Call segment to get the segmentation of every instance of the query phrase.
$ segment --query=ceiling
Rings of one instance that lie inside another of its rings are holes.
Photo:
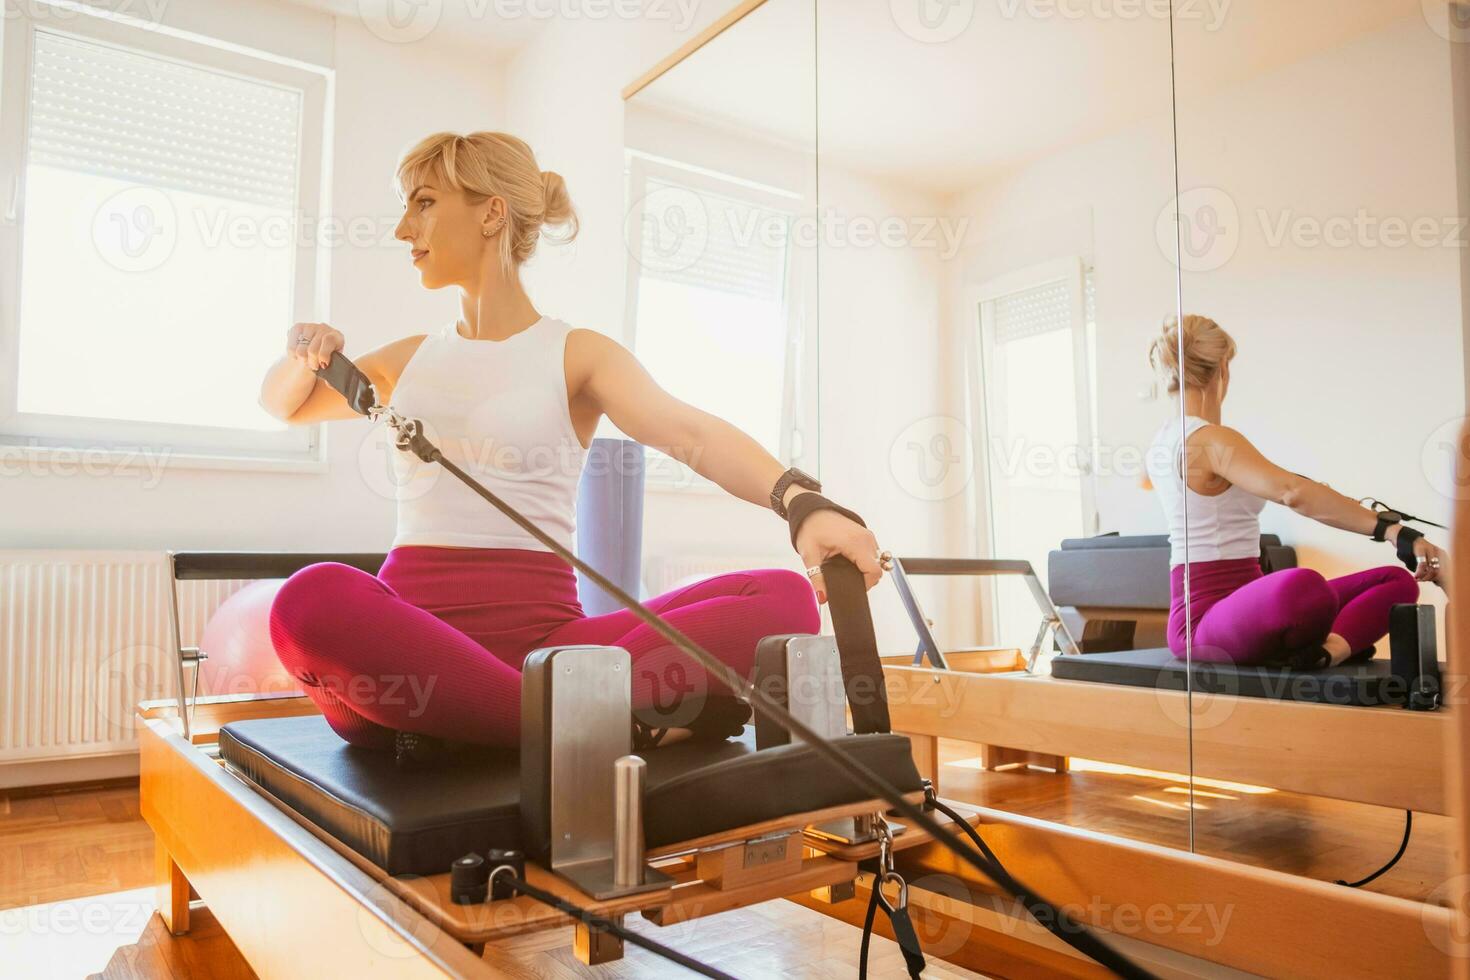
[[[1120,12],[1157,9],[1160,0],[1126,3],[1116,0],[1001,0],[951,4],[970,15],[956,37],[929,44],[897,25],[890,0],[819,0],[814,11],[813,0],[770,0],[635,96],[639,103],[700,119],[770,141],[810,147],[819,110],[821,154],[855,169],[942,193],[970,186],[987,175],[1147,118],[1166,118],[1170,110],[1170,26],[1167,16],[1122,16]],[[1421,0],[1175,0],[1180,102],[1335,46],[1409,16],[1423,25]],[[1027,14],[1061,10],[1092,12],[1088,17]]]
[[[556,9],[554,4],[517,3],[499,4],[490,0],[287,0],[300,6],[359,21],[371,32],[387,41],[399,42],[425,40],[481,56],[492,62],[506,60],[543,31],[552,21],[548,17],[527,15],[528,10]],[[516,16],[501,17],[500,9],[520,12]]]

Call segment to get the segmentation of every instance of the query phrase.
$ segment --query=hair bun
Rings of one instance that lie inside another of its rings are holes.
[[[574,239],[578,231],[579,223],[568,193],[564,179],[559,173],[547,170],[540,173],[544,199],[543,223],[550,226],[565,227],[564,231],[554,238],[564,243]]]
[[[1151,342],[1148,354],[1151,365],[1166,379],[1169,393],[1176,394],[1184,387],[1202,389],[1212,382],[1222,366],[1234,357],[1237,349],[1233,338],[1212,319],[1195,314],[1185,314],[1182,320],[1173,314],[1164,321],[1160,334]]]

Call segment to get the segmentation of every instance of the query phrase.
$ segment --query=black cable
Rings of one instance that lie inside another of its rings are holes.
[[[1371,874],[1355,882],[1348,882],[1341,879],[1337,880],[1335,884],[1353,888],[1357,888],[1372,882],[1395,866],[1405,853],[1410,839],[1412,827],[1412,810],[1406,810],[1404,834],[1397,852],[1386,864]]]
[[[876,874],[874,879],[861,936],[858,980],[867,980],[870,943],[873,931],[882,878],[882,874]]]
[[[514,875],[508,875],[508,883],[510,888],[579,920],[591,928],[607,932],[627,942],[642,948],[713,980],[736,980],[733,976],[711,967],[680,952],[623,927],[610,920],[586,910],[537,887]]]
[[[423,436],[421,423],[406,420],[397,445],[409,449],[424,462],[438,462],[474,491],[555,554],[580,571],[642,621],[691,658],[731,690],[742,693],[753,709],[807,744],[860,789],[880,799],[966,863],[1006,888],[1035,915],[1035,909],[1044,909],[1048,914],[1036,917],[1038,922],[1067,944],[1122,977],[1152,980],[1153,975],[1123,956],[1074,921],[1064,910],[1054,907],[1026,889],[1003,869],[986,847],[984,858],[942,829],[941,825],[858,759],[853,758],[787,712],[766,693],[646,607],[466,473]],[[847,561],[843,558],[834,558],[823,564]]]
[[[1011,875],[975,829],[957,812],[936,798],[930,797],[934,807],[947,816],[966,833],[987,858],[993,862],[1001,875],[995,881],[1020,901],[1030,914],[1056,935],[1057,930],[1038,914],[1038,909],[1047,912],[1053,909],[1051,905],[1021,884]]]

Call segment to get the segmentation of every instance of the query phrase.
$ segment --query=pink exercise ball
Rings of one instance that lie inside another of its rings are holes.
[[[284,583],[285,579],[269,579],[252,582],[227,598],[212,615],[202,633],[200,648],[207,656],[200,667],[199,695],[282,693],[300,690],[301,684],[287,672],[278,659],[269,635],[269,613],[276,594]]]

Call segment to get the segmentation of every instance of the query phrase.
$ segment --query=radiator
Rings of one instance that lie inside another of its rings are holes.
[[[169,574],[163,552],[37,550],[0,552],[0,764],[119,754],[135,751],[134,710],[140,699],[175,696],[176,668],[169,614]],[[180,582],[181,630],[184,645],[196,645],[203,626],[223,599],[247,583],[240,581]]]
[[[176,665],[169,615],[168,566],[163,552],[38,550],[0,550],[0,764],[122,754],[136,751],[134,711],[138,701],[176,695]],[[743,569],[800,566],[794,555],[654,556],[645,561],[644,582],[646,595],[655,596],[696,579]],[[179,583],[182,644],[197,645],[207,619],[229,595],[246,585],[248,581],[188,581]]]

